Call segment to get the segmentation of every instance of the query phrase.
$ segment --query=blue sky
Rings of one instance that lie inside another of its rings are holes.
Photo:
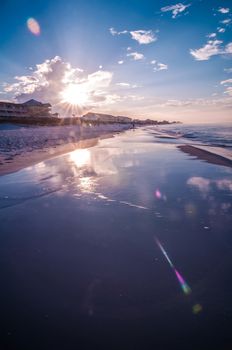
[[[196,0],[184,2],[166,1],[139,1],[135,0],[123,1],[119,0],[115,1],[93,0],[89,1],[67,0],[26,1],[2,0],[0,18],[0,99],[5,100],[15,99],[21,101],[33,98],[52,103],[54,109],[65,115],[71,114],[81,114],[89,110],[142,118],[181,120],[187,122],[214,122],[231,120],[232,94],[232,10],[231,1]],[[34,20],[40,30],[33,33],[33,28],[28,27],[28,19]]]

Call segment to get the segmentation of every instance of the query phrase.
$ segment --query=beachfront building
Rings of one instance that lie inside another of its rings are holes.
[[[48,103],[42,103],[33,99],[30,100],[23,103],[13,103],[4,101],[0,101],[0,117],[13,117],[11,118],[20,117],[47,117],[51,116],[51,105]]]
[[[90,112],[81,117],[81,120],[88,122],[92,122],[109,123],[130,123],[132,122],[131,118],[120,116],[114,116],[106,114],[98,113],[99,114]]]

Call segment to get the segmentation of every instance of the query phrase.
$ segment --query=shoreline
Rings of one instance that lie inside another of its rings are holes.
[[[12,173],[16,172],[28,167],[32,166],[49,159],[57,157],[76,150],[76,149],[87,148],[97,145],[99,139],[104,139],[103,135],[98,137],[87,139],[83,139],[78,141],[74,143],[68,143],[64,145],[60,145],[47,148],[43,148],[39,150],[36,150],[29,152],[16,156],[10,161],[6,161],[0,165],[0,176],[8,175]],[[114,136],[113,132],[112,134],[105,135],[105,138],[112,137]]]
[[[212,147],[212,152],[210,147],[209,146],[205,146],[185,145],[180,145],[176,147],[183,152],[189,155],[198,159],[206,161],[207,163],[224,166],[231,167],[232,167],[232,159],[223,152],[220,152],[220,147]]]
[[[55,133],[48,130],[51,128],[45,127],[30,128],[19,130],[8,130],[0,132],[0,176],[10,174],[52,158],[60,156],[78,149],[92,147],[96,145],[100,139],[113,137],[116,134],[130,129],[130,127],[121,124],[117,124],[112,127],[112,125],[105,125],[104,127],[94,126],[81,128],[78,126],[72,126],[52,127],[52,131],[58,131]],[[207,162],[208,163],[232,168],[232,157],[230,151],[219,147],[189,144],[175,145],[179,150],[188,155]],[[13,141],[17,138],[16,142]],[[174,137],[170,135],[172,139]]]
[[[29,148],[27,147],[18,150],[17,149],[18,153],[14,153],[14,151],[8,152],[0,152],[0,176],[2,176],[10,174],[44,161],[73,151],[77,149],[93,147],[97,144],[99,140],[112,137],[116,134],[130,129],[123,127],[109,128],[109,130],[98,130],[94,129],[90,130],[86,133],[82,133],[79,135],[75,135],[75,139],[70,140],[70,138],[60,137],[53,142],[47,144],[35,145],[31,144]]]

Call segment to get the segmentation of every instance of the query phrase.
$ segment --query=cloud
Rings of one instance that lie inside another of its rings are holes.
[[[232,54],[232,42],[223,47],[220,45],[224,42],[223,41],[217,40],[209,40],[206,45],[199,49],[190,49],[190,53],[195,59],[200,61],[209,60],[212,56],[226,54],[224,55],[231,54]]]
[[[131,36],[133,40],[135,40],[140,44],[149,44],[157,40],[157,38],[154,33],[150,30],[146,31],[147,30],[138,30],[136,31],[130,31]]]
[[[129,95],[125,96],[125,99],[132,100],[130,101],[134,101],[137,102],[135,101],[140,101],[144,100],[144,96],[134,95]]]
[[[163,107],[169,107],[173,108],[175,107],[179,109],[180,108],[188,108],[197,107],[201,108],[205,108],[212,107],[214,110],[217,106],[221,111],[222,107],[224,109],[231,109],[232,107],[232,100],[231,98],[227,98],[207,99],[200,98],[196,99],[179,100],[171,99],[165,101],[165,102],[158,105],[156,106]]]
[[[222,41],[216,40],[209,40],[206,45],[199,49],[193,50],[194,49],[190,49],[190,54],[197,60],[201,61],[205,60],[209,60],[211,56],[220,54],[222,53],[222,49],[220,48],[220,44],[222,44]]]
[[[61,99],[69,90],[72,94],[76,92],[76,98],[78,103],[79,94],[85,97],[85,103],[76,105],[77,114],[81,114],[85,111],[98,106],[113,103],[119,98],[115,95],[110,95],[107,91],[111,83],[113,75],[112,72],[100,70],[90,74],[84,74],[82,69],[72,67],[70,63],[63,61],[61,57],[57,56],[53,58],[45,60],[42,64],[37,64],[31,72],[31,75],[19,76],[15,77],[16,82],[12,84],[5,84],[4,90],[9,93],[18,101],[24,101],[33,98],[43,102],[50,102],[54,107],[55,111],[59,111],[63,115],[67,108],[67,103]]]
[[[168,69],[168,65],[167,65],[163,63],[157,62],[156,60],[152,60],[150,63],[154,66],[153,71],[155,72],[159,71],[166,70]]]
[[[121,31],[120,32],[116,31],[112,26],[111,28],[109,28],[110,33],[114,36],[117,35],[125,34],[129,32],[127,30]]]
[[[115,29],[113,27],[109,28],[110,33],[113,35],[113,36],[118,34],[116,30],[115,32]]]
[[[230,86],[228,87],[227,87],[225,91],[224,92],[224,93],[230,95],[228,96],[232,96],[232,87]]]
[[[221,7],[218,9],[218,13],[219,12],[223,14],[229,13],[230,9],[229,8],[225,8]]]
[[[139,87],[137,84],[132,84],[124,82],[120,82],[115,84],[118,86],[128,88],[134,88],[132,89]]]
[[[155,34],[152,30],[139,30],[131,31],[125,30],[121,31],[117,31],[112,27],[108,29],[113,36],[117,35],[128,34],[130,34],[132,39],[136,41],[140,44],[149,44],[156,41],[157,39],[156,35]],[[129,46],[127,49],[128,51],[132,49]]]
[[[225,28],[218,27],[217,29],[219,33],[224,33],[225,32]]]
[[[161,63],[156,64],[158,65],[158,70],[167,70],[168,69],[168,65]]]
[[[191,4],[184,5],[183,3],[177,3],[177,4],[169,6],[163,7],[161,8],[161,12],[167,12],[171,11],[172,13],[172,18],[175,19],[180,13],[184,12],[187,8],[191,6]]]
[[[232,79],[226,79],[228,80],[221,81],[220,84],[224,85],[225,84],[232,84]]]
[[[225,24],[229,24],[231,21],[231,19],[229,18],[227,19],[226,19],[220,22],[220,23]]]
[[[223,85],[227,86],[225,91],[223,92],[226,94],[230,96],[232,96],[232,86],[228,86],[229,83],[229,85],[232,84],[232,79],[226,79],[228,80],[221,81],[220,84]]]
[[[225,52],[224,53],[228,54],[232,54],[232,42],[228,44],[227,44],[225,48]]]
[[[134,52],[130,52],[132,53],[128,53],[127,56],[128,57],[132,57],[134,61],[135,59],[136,61],[139,60],[143,60],[145,57],[142,53]]]
[[[211,33],[206,36],[209,38],[215,38],[216,37],[216,33]]]
[[[131,84],[122,82],[120,83],[116,83],[117,86],[126,87],[130,87],[130,85]]]
[[[118,63],[120,65],[124,63],[124,61],[123,60],[119,60]]]

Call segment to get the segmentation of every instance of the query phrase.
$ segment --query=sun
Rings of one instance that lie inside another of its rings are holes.
[[[82,85],[74,84],[70,84],[61,92],[62,100],[63,102],[68,103],[72,105],[83,105],[87,104],[89,97],[89,95],[87,89]]]

